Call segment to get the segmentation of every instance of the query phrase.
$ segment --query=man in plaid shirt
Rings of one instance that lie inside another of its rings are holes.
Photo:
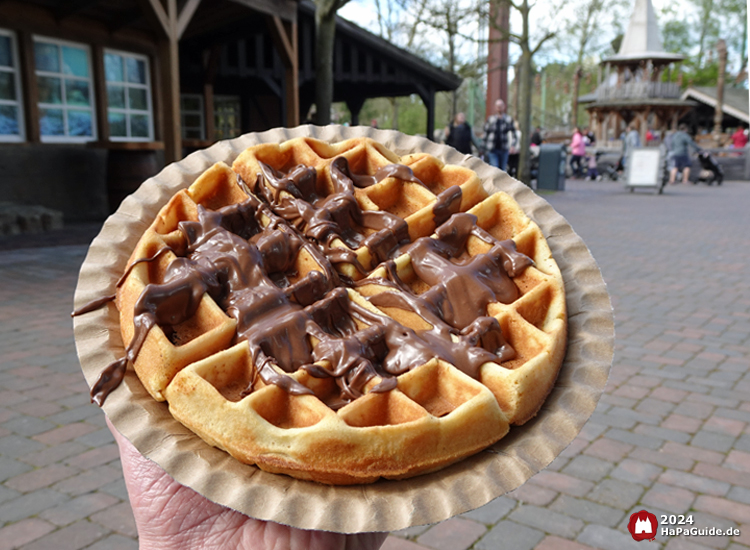
[[[503,100],[499,99],[495,103],[496,113],[489,117],[484,127],[485,135],[485,147],[488,153],[490,164],[504,170],[506,170],[510,147],[519,146],[515,142],[515,133],[514,122],[511,116],[506,113],[506,106]]]

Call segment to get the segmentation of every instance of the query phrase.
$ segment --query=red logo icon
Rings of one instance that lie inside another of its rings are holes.
[[[656,537],[658,526],[657,516],[644,510],[638,512],[631,515],[628,525],[628,530],[635,541],[639,541],[646,540],[653,541]]]

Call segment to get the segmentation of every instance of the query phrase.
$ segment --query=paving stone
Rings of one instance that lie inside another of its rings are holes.
[[[684,488],[699,493],[708,494],[716,496],[725,496],[729,491],[730,485],[727,483],[689,473],[673,470],[668,470],[659,477],[659,482],[666,484]]]
[[[107,427],[103,428],[75,439],[75,441],[91,447],[98,447],[113,443],[114,439],[110,431]]]
[[[21,493],[18,492],[3,485],[0,485],[0,504],[18,497]],[[0,517],[0,522],[4,522],[4,518]]]
[[[612,463],[587,455],[579,455],[571,460],[562,470],[563,473],[582,479],[586,479],[590,481],[598,481],[605,477],[612,467]]]
[[[736,438],[734,436],[724,435],[724,434],[701,430],[695,434],[690,445],[725,453],[731,449]]]
[[[599,525],[587,525],[578,537],[577,540],[582,543],[597,548],[607,550],[644,550],[629,534],[614,529]]]
[[[693,507],[697,510],[709,513],[716,516],[732,520],[738,523],[750,523],[750,505],[743,504],[712,496],[701,495],[696,500]]]
[[[724,454],[717,451],[701,448],[690,445],[685,445],[674,442],[666,442],[662,449],[664,452],[672,454],[683,454],[694,460],[707,463],[720,464],[724,459]]]
[[[113,496],[105,493],[95,492],[80,496],[57,506],[44,510],[40,515],[40,517],[58,526],[64,526],[84,518],[116,504],[121,501]]]
[[[111,530],[127,536],[134,537],[138,534],[132,510],[129,502],[122,502],[122,503],[111,506],[90,516],[90,520],[94,521],[106,527]]]
[[[750,476],[746,473],[706,463],[697,463],[692,472],[698,475],[707,477],[742,487],[750,489]]]
[[[672,414],[662,422],[661,426],[668,429],[677,430],[689,433],[695,433],[700,429],[703,423],[700,419],[693,418],[682,415]]]
[[[636,425],[637,420],[619,415],[602,414],[596,411],[591,417],[591,421],[615,428],[630,429]]]
[[[741,434],[747,424],[742,421],[729,419],[718,416],[712,416],[703,425],[704,430],[725,434],[736,438]]]
[[[417,538],[417,542],[436,550],[466,550],[481,536],[487,531],[485,526],[473,521],[457,518],[453,518],[436,525]]]
[[[43,444],[23,436],[15,434],[0,438],[0,455],[10,458],[17,458],[37,450],[44,448]]]
[[[593,550],[591,547],[555,536],[548,536],[537,545],[535,550]]]
[[[122,500],[128,500],[128,495],[126,486],[123,478],[121,477],[101,487],[99,490],[106,493],[116,497]]]
[[[611,429],[605,434],[608,438],[620,441],[635,446],[648,448],[654,450],[660,449],[665,440],[649,436],[618,429]]]
[[[750,473],[750,453],[735,450],[731,450],[728,454],[723,466],[733,469]]]
[[[603,437],[593,442],[584,452],[584,454],[598,457],[610,461],[615,462],[620,460],[628,454],[633,449],[633,445],[619,441],[617,441]]]
[[[389,536],[379,550],[431,550],[426,547],[407,540],[403,539],[393,536]]]
[[[0,505],[0,518],[7,522],[15,522],[38,514],[42,511],[48,508],[70,499],[66,495],[50,489],[44,488],[18,497],[7,501]]]
[[[32,465],[42,467],[63,460],[73,455],[79,454],[87,450],[86,446],[73,442],[68,442],[46,448],[23,455],[18,459]]]
[[[512,548],[515,550],[530,550],[536,546],[544,537],[544,532],[521,525],[512,521],[505,520],[500,522],[495,526],[473,546],[477,550],[495,550],[498,548]]]
[[[505,516],[518,504],[510,498],[504,497],[499,497],[481,507],[461,515],[464,518],[487,525],[495,523]]]
[[[1,456],[0,457],[0,482],[28,471],[32,469],[29,465],[22,462]]]
[[[732,486],[725,498],[746,504],[750,504],[750,489],[742,487],[736,487]]]
[[[26,493],[32,491],[48,486],[79,473],[78,469],[73,468],[59,464],[55,464],[27,472],[6,480],[5,485],[20,492]]]
[[[40,434],[33,437],[34,440],[49,445],[53,445],[74,439],[98,429],[94,426],[83,422],[68,424]]]
[[[581,480],[568,475],[555,472],[543,471],[531,478],[530,482],[541,486],[551,490],[569,494],[573,496],[582,496],[590,491],[594,484],[588,481]]]
[[[581,519],[587,523],[595,523],[611,527],[616,526],[623,516],[622,510],[596,503],[589,500],[577,498],[566,495],[560,495],[549,508],[563,514]]]
[[[624,509],[628,509],[636,503],[644,492],[643,488],[636,484],[614,479],[605,479],[596,486],[586,498],[602,504],[616,508]]]
[[[588,441],[592,441],[598,438],[600,435],[606,431],[607,427],[597,423],[589,421],[583,427],[579,433],[577,439],[582,439]]]
[[[106,529],[97,524],[83,520],[66,527],[55,531],[23,547],[21,550],[78,550],[86,547],[109,533]]]
[[[613,478],[633,483],[637,483],[643,485],[650,485],[664,470],[660,467],[646,462],[628,458],[620,462],[610,475]]]
[[[57,483],[52,488],[75,496],[95,490],[103,487],[114,481],[119,480],[122,476],[122,472],[107,465],[103,465],[86,471]]]
[[[642,497],[641,502],[647,506],[655,506],[676,514],[685,512],[690,509],[691,504],[695,498],[695,494],[685,489],[659,483],[654,483]]]
[[[633,431],[638,434],[648,436],[662,440],[672,441],[684,444],[691,440],[691,435],[680,431],[657,426],[645,425],[642,424],[637,426]]]
[[[412,538],[416,537],[420,535],[432,527],[432,524],[425,525],[415,526],[400,530],[392,532],[391,534],[399,537],[406,538]]]
[[[57,414],[47,416],[47,420],[56,424],[68,424],[88,419],[93,416],[101,414],[99,407],[90,403],[89,404],[83,405],[66,410]]]
[[[550,510],[530,505],[521,505],[509,515],[509,519],[545,532],[567,538],[573,538],[583,528],[584,524],[581,520],[573,517]]]
[[[693,520],[692,525],[688,524],[681,526],[687,528],[703,529],[707,530],[713,527],[723,530],[725,533],[728,528],[736,528],[738,524],[733,521],[710,514],[700,512],[690,511],[686,516]],[[691,535],[681,537],[709,548],[726,548],[730,541],[730,537],[723,535]]]
[[[54,526],[38,518],[29,518],[9,525],[0,529],[0,550],[9,550],[18,548],[41,537],[55,529]]]
[[[65,461],[67,465],[82,469],[90,468],[111,462],[113,460],[119,458],[119,448],[115,443],[88,450],[76,456],[72,457]]]
[[[529,483],[526,483],[507,495],[510,497],[520,502],[541,506],[549,504],[558,494],[557,492]]]
[[[21,415],[10,420],[2,424],[2,427],[7,429],[21,436],[28,437],[47,431],[55,427],[55,424],[46,420],[27,415]]]
[[[120,535],[114,534],[98,541],[92,545],[87,547],[86,550],[138,550],[139,546],[136,539],[131,538]]]

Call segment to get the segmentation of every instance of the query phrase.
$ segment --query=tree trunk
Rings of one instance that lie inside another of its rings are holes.
[[[335,10],[326,10],[318,6],[315,13],[316,35],[316,109],[315,123],[319,125],[325,125],[330,124],[333,98],[333,53],[335,37]]]
[[[575,69],[573,84],[572,112],[571,121],[574,126],[578,126],[578,99],[580,87],[580,80],[582,72],[582,68],[579,64]]]
[[[716,47],[719,59],[719,70],[717,84],[717,95],[714,118],[714,125],[713,132],[716,139],[718,139],[721,129],[723,118],[724,88],[727,57],[727,48],[724,40],[720,39],[717,43]]]
[[[531,67],[532,55],[528,48],[523,48],[519,63],[521,69],[520,71],[519,96],[518,100],[519,110],[519,123],[521,134],[521,142],[519,145],[519,165],[518,169],[519,179],[527,185],[530,185],[530,151],[529,147],[531,131],[532,93],[531,95],[532,85]]]

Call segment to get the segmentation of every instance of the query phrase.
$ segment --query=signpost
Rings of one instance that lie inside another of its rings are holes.
[[[636,148],[629,152],[626,164],[626,188],[632,192],[637,188],[654,189],[661,195],[665,182],[665,169],[666,157],[660,148]]]

